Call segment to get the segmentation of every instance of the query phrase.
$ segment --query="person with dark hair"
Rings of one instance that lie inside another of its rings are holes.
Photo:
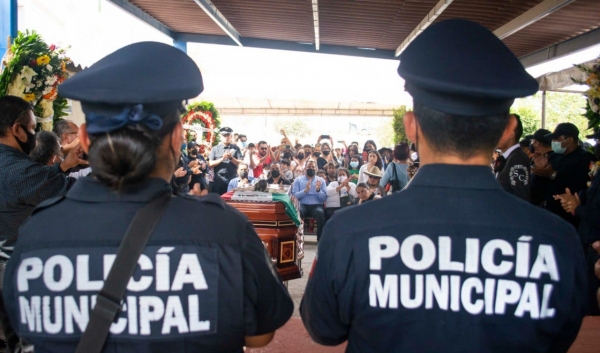
[[[259,180],[249,175],[249,169],[248,165],[242,162],[238,164],[237,177],[231,180],[229,183],[227,191],[228,192],[238,188],[247,187],[255,184]]]
[[[217,146],[213,147],[209,155],[209,167],[213,169],[214,174],[212,186],[209,187],[209,192],[221,195],[226,192],[230,181],[231,180],[236,177],[237,165],[241,162],[243,158],[239,147],[232,143],[232,129],[228,127],[223,127],[220,129],[221,139],[222,142]]]
[[[589,169],[590,163],[596,158],[593,154],[580,148],[579,143],[579,130],[573,123],[560,123],[555,128],[553,133],[546,135],[546,138],[551,141],[551,145],[554,153],[547,159],[539,158],[535,159],[532,172],[537,176],[549,179],[545,202],[547,210],[557,215],[573,225],[577,229],[579,225],[579,219],[572,214],[565,211],[560,202],[555,196],[564,194],[568,192],[572,194],[578,193],[584,191],[588,188],[587,184],[589,180]]]
[[[337,180],[332,181],[326,188],[327,197],[325,210],[327,221],[339,209],[346,206],[353,205],[355,200],[358,196],[356,192],[356,187],[354,183],[350,183],[349,174],[347,168],[339,168],[337,171]]]
[[[61,96],[80,101],[86,120],[80,131],[81,146],[88,155],[94,174],[78,181],[65,197],[54,199],[37,208],[29,220],[20,230],[20,237],[4,277],[4,293],[11,322],[21,336],[33,343],[37,350],[48,352],[94,352],[107,351],[130,352],[241,352],[244,346],[263,346],[273,338],[274,331],[285,323],[292,314],[293,304],[252,225],[245,216],[226,204],[215,194],[197,197],[187,195],[173,196],[169,185],[181,153],[183,128],[179,118],[183,101],[197,96],[203,89],[201,74],[195,62],[181,51],[169,45],[153,42],[140,42],[123,47],[70,78],[57,88]],[[64,215],[69,215],[71,222],[64,222]],[[40,322],[42,317],[55,319]]]
[[[292,185],[292,194],[300,202],[300,213],[302,218],[311,217],[315,219],[317,223],[317,242],[320,239],[325,222],[325,213],[323,205],[327,198],[326,189],[326,181],[317,175],[316,164],[313,160],[306,162],[305,175],[298,176]]]
[[[0,185],[3,190],[0,194],[0,280],[4,272],[5,266],[12,253],[19,234],[18,229],[32,213],[35,207],[46,200],[64,195],[76,180],[68,177],[65,173],[71,168],[81,163],[88,163],[79,159],[75,153],[68,153],[64,161],[58,161],[51,166],[43,165],[32,160],[28,155],[36,148],[36,136],[35,132],[36,124],[32,106],[20,97],[10,96],[2,96],[0,100],[0,171]],[[6,314],[4,303],[0,294],[0,320],[7,344],[8,349],[14,352],[20,345],[19,338],[15,334]],[[49,150],[56,149],[53,145]]]
[[[383,198],[379,195],[376,195],[371,189],[368,184],[364,183],[359,183],[356,187],[356,191],[359,199],[357,203],[359,205],[364,203],[370,201]]]
[[[275,161],[275,157],[270,147],[266,141],[259,141],[257,145],[257,152],[250,155],[250,163],[249,167],[253,170],[253,174],[255,178],[259,178],[263,173],[263,169],[269,169],[264,167],[269,165]]]
[[[530,181],[531,197],[531,203],[538,206],[545,208],[546,202],[546,196],[549,191],[549,186],[551,182],[550,178],[540,176],[535,173],[537,167],[547,165],[549,160],[553,158],[554,153],[551,146],[551,140],[546,138],[546,135],[552,133],[548,130],[544,129],[537,129],[531,137],[531,142],[529,148],[533,155],[532,170]]]
[[[515,114],[510,114],[509,119],[514,120],[515,130],[508,136],[503,136],[497,147],[502,153],[496,162],[495,174],[497,180],[504,190],[528,202],[531,202],[530,177],[531,171],[529,158],[520,147],[519,143],[523,130],[522,124],[519,116]]]
[[[381,171],[383,167],[382,157],[377,150],[371,150],[368,154],[368,158],[365,164],[362,165],[360,169],[358,179],[358,183],[365,182],[365,184],[368,180],[368,176],[365,173],[375,166]]]
[[[364,144],[362,151],[362,157],[365,162],[368,158],[368,154],[372,151],[377,151],[377,147],[374,141],[372,140],[367,140]],[[382,166],[379,166],[379,168],[382,168]]]
[[[269,178],[267,180],[268,184],[277,184],[281,186],[284,185],[292,185],[291,181],[284,177],[284,176],[281,171],[280,163],[272,163],[270,166]]]
[[[474,22],[455,18],[431,24],[401,52],[398,72],[405,81],[405,89],[413,98],[414,111],[405,113],[404,123],[407,139],[415,142],[421,161],[421,168],[404,190],[377,201],[339,211],[330,219],[319,244],[318,256],[311,272],[299,311],[310,336],[321,345],[337,345],[347,340],[348,352],[566,352],[577,336],[584,314],[586,281],[583,255],[574,229],[564,220],[506,193],[495,179],[490,169],[492,153],[499,143],[515,133],[516,119],[508,117],[515,98],[534,94],[538,89],[538,82],[529,75],[508,47],[492,31]],[[358,184],[359,197],[366,188]]]
[[[362,166],[362,158],[360,155],[356,154],[356,155],[351,155],[349,164],[348,171],[350,175],[350,181],[354,183],[357,183]]]
[[[408,171],[408,161],[410,154],[410,148],[408,144],[402,141],[400,144],[396,145],[393,151],[393,155],[394,157],[393,162],[388,165],[382,178],[380,181],[380,186],[385,188],[390,182],[391,186],[391,192],[399,192],[407,185],[409,180]]]
[[[289,159],[282,159],[280,164],[281,168],[281,172],[284,178],[290,181],[294,181],[294,174],[291,169],[291,163]]]
[[[80,150],[78,132],[79,134],[79,127],[75,123],[67,119],[63,119],[56,122],[53,127],[53,132],[58,136],[60,144],[62,151],[65,155],[71,151],[72,149],[77,148],[79,157],[82,153]]]
[[[36,143],[34,148],[30,154],[30,158],[35,162],[44,165],[51,166],[56,163],[61,161],[61,153],[60,146],[58,138],[54,133],[46,131],[41,131],[36,134]]]

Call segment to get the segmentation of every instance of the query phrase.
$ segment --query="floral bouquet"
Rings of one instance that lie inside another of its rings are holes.
[[[584,93],[587,99],[584,116],[588,119],[588,129],[600,127],[600,59],[590,66],[582,65],[574,65],[588,76],[585,80],[581,80],[571,79],[576,83],[586,85],[590,88]]]
[[[220,123],[219,113],[213,103],[202,101],[204,102],[195,103],[188,105],[186,111],[182,116],[182,122],[187,131],[186,136],[188,141],[196,140],[197,133],[196,130],[201,132],[200,138],[213,146],[217,145],[219,142],[219,134],[218,134]]]
[[[34,110],[43,131],[52,131],[54,117],[60,117],[65,115],[66,103],[65,99],[58,99],[57,86],[70,76],[65,67],[70,61],[63,49],[58,49],[53,45],[48,46],[35,31],[23,33],[20,31],[2,61],[4,69],[0,75],[0,96],[9,95],[18,96],[34,105]]]

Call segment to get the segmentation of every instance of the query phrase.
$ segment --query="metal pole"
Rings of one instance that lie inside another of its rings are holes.
[[[0,4],[0,59],[5,53],[11,44],[12,40],[17,36],[18,24],[18,0],[3,0]]]
[[[545,89],[542,93],[542,111],[541,124],[541,128],[544,129],[546,124],[546,93]]]

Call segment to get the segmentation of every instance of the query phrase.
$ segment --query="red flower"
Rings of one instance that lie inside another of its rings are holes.
[[[50,51],[54,51],[56,48],[57,47],[53,44],[51,45],[50,45],[49,49]]]
[[[29,63],[30,68],[31,67],[33,67],[37,66],[37,63],[35,59],[31,59]]]

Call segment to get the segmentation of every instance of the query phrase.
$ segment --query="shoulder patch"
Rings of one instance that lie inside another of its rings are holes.
[[[65,196],[58,196],[60,197],[56,197],[45,200],[42,202],[33,210],[32,215],[36,214],[39,211],[59,203],[60,202],[65,199]]]

